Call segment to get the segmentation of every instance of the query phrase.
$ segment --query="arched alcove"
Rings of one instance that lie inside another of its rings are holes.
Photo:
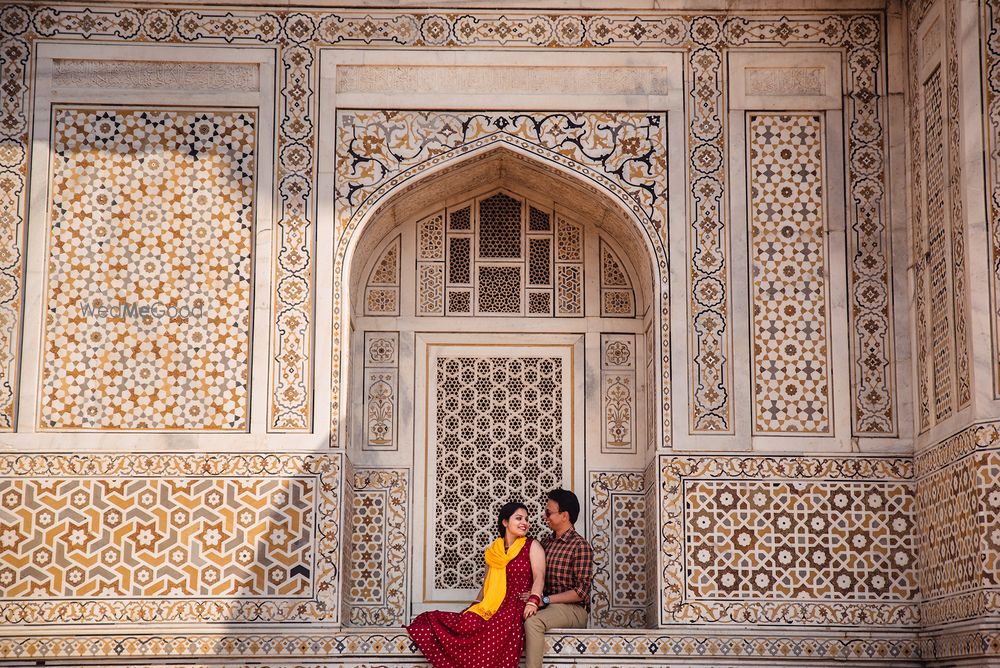
[[[545,532],[540,513],[546,491],[556,485],[573,488],[584,508],[577,526],[595,545],[594,626],[644,625],[644,606],[632,593],[646,591],[646,551],[641,529],[623,559],[611,559],[610,527],[608,479],[625,481],[621,492],[631,500],[629,522],[654,521],[655,509],[646,505],[644,471],[655,454],[662,405],[658,375],[662,341],[659,327],[666,283],[654,240],[627,209],[592,184],[511,149],[494,147],[397,189],[359,227],[345,255],[342,360],[347,369],[344,441],[351,475],[366,482],[371,471],[390,469],[406,474],[412,500],[405,510],[405,559],[413,577],[407,586],[383,572],[381,581],[365,584],[373,569],[353,566],[365,551],[348,545],[347,619],[365,625],[372,616],[350,612],[365,609],[365,593],[403,587],[403,618],[430,607],[462,606],[480,585],[482,549],[490,538],[496,505],[515,497],[530,507],[536,534]],[[347,523],[359,532],[347,542],[373,537],[357,515]],[[348,513],[368,512],[351,497]]]

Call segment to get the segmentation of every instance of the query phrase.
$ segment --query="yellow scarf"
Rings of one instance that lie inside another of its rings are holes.
[[[506,595],[506,565],[517,556],[525,543],[524,536],[515,540],[507,552],[504,548],[504,540],[502,536],[492,543],[485,552],[485,561],[488,568],[485,580],[483,600],[479,603],[472,606],[467,610],[477,614],[485,620],[490,619],[500,607]]]

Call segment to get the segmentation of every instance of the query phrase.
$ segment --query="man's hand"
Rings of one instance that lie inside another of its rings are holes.
[[[526,602],[530,596],[530,592],[523,592],[519,595],[521,600]]]

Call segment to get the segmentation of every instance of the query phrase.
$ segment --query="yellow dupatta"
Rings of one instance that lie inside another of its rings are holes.
[[[483,600],[479,603],[472,605],[468,610],[487,620],[494,615],[501,605],[506,595],[506,565],[517,556],[527,540],[522,536],[513,542],[509,550],[505,551],[503,536],[492,543],[485,552],[485,561],[488,568],[483,589]]]

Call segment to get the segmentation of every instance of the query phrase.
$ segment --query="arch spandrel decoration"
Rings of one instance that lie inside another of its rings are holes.
[[[503,147],[535,165],[577,178],[580,185],[617,202],[640,229],[658,270],[660,365],[662,443],[670,442],[669,299],[666,246],[667,222],[667,114],[586,112],[552,113],[491,112],[361,111],[344,110],[338,113],[336,171],[336,250],[334,273],[333,371],[331,445],[337,445],[342,436],[339,423],[344,352],[342,338],[346,269],[345,264],[352,241],[380,207],[427,175],[458,165],[487,150]]]

